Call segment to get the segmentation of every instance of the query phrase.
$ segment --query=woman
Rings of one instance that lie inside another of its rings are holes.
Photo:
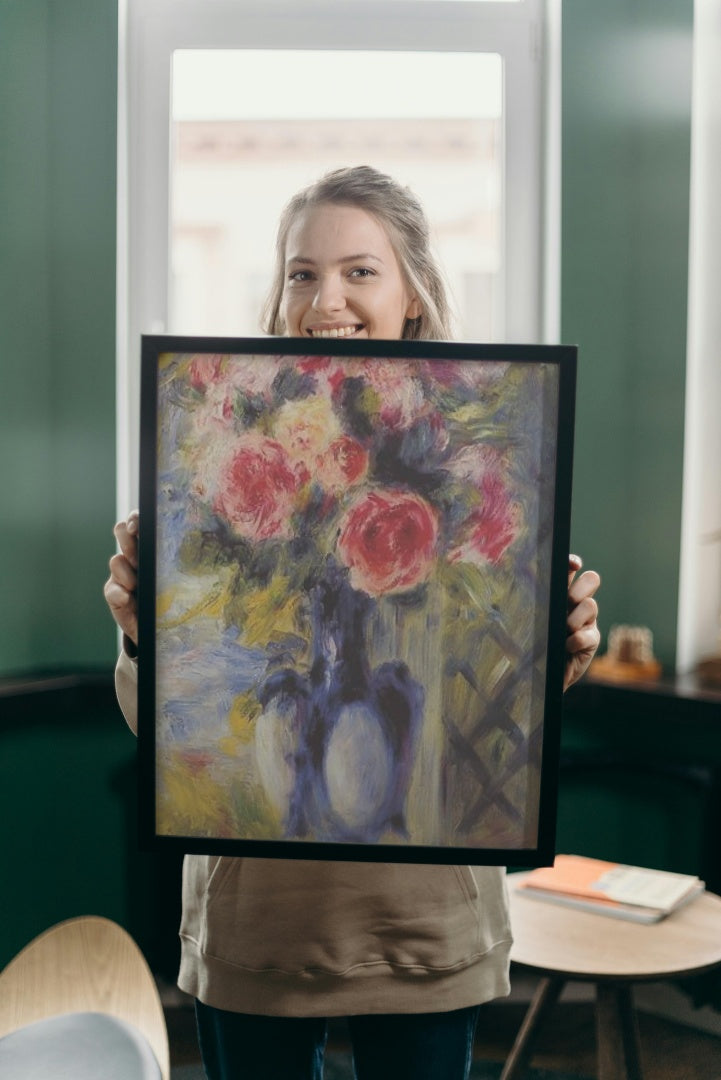
[[[183,885],[182,952],[179,986],[196,998],[200,1045],[208,1078],[320,1078],[328,1016],[348,1016],[358,1080],[460,1080],[468,1075],[479,1005],[508,992],[510,932],[503,868],[317,862],[185,856]],[[265,329],[270,333],[304,337],[449,339],[449,313],[442,279],[430,253],[427,224],[421,206],[408,190],[367,166],[333,172],[295,197],[284,211],[279,228],[275,278],[267,308]],[[114,528],[121,552],[111,559],[105,597],[126,638],[117,673],[118,696],[129,723],[135,725],[137,614],[135,601],[138,519],[135,512]],[[583,674],[599,643],[594,595],[600,580],[593,571],[577,576],[581,561],[572,555],[569,562],[569,606],[565,687]]]

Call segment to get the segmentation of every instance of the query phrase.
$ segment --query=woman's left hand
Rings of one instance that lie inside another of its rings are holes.
[[[583,565],[581,558],[575,555],[570,555],[568,577],[568,605],[566,650],[567,654],[563,687],[564,691],[580,679],[590,665],[600,642],[600,633],[597,626],[598,607],[594,596],[601,583],[600,576],[594,571],[586,571],[576,578]]]

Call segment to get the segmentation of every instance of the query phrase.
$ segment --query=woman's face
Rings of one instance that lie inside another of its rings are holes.
[[[286,245],[285,283],[280,307],[288,336],[399,339],[406,321],[421,314],[420,304],[405,282],[394,249],[384,228],[376,218],[359,207],[327,203],[310,208],[298,217],[289,230]]]

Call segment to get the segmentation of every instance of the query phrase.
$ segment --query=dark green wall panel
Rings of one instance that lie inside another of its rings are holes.
[[[563,64],[562,339],[579,345],[579,379],[572,543],[603,576],[601,629],[621,621],[649,625],[654,632],[657,654],[670,669],[675,657],[683,443],[689,198],[692,0],[611,0],[601,5],[585,0],[568,0],[563,7]]]
[[[0,0],[0,144],[3,148],[0,169],[0,334],[3,378],[0,405],[1,500],[0,563],[4,568],[0,617],[0,674],[59,666],[84,667],[111,663],[116,637],[100,593],[112,544],[111,528],[114,516],[115,208],[117,40],[117,0]]]
[[[0,804],[4,821],[14,821],[13,829],[3,830],[3,854],[13,885],[2,901],[3,931],[0,940],[0,967],[37,934],[58,921],[81,914],[102,914],[127,926],[129,922],[129,847],[135,839],[129,832],[128,819],[133,810],[132,770],[128,769],[128,783],[123,774],[123,764],[134,762],[135,744],[116,708],[94,705],[92,715],[49,708],[45,722],[38,716],[34,701],[28,702],[26,723],[2,726]]]
[[[44,5],[2,2],[0,6],[0,184],[0,408],[0,564],[3,568],[0,589],[0,669],[6,670],[16,662],[29,663],[43,645],[45,629],[33,613],[46,609],[53,576],[50,568],[51,524],[48,508],[52,502],[51,448],[52,398],[48,369],[49,272],[48,263],[48,47],[47,14]]]
[[[123,924],[139,944],[153,969],[171,980],[177,974],[180,903],[180,856],[143,852],[138,848],[136,740],[125,724],[117,704],[111,674],[36,681],[31,690],[11,692],[7,684],[0,688],[0,820],[6,824],[2,837],[5,877],[0,902],[0,969],[35,936],[58,921],[84,914],[102,915]]]

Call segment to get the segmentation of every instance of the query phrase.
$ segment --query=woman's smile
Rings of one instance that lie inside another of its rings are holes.
[[[324,338],[328,338],[349,337],[357,335],[363,328],[363,324],[357,324],[335,326],[337,325],[327,326],[323,325],[319,326],[311,326],[307,328],[307,332],[310,336]]]

